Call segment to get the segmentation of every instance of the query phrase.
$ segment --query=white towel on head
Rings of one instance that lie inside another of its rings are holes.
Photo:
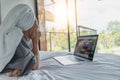
[[[23,34],[22,30],[23,31],[30,29],[33,25],[35,21],[35,17],[34,13],[30,7],[28,5],[24,4],[20,4],[16,5],[14,8],[13,7],[4,19],[0,27],[0,73],[9,62],[11,60],[15,53],[15,51],[17,47],[20,42],[23,35]]]

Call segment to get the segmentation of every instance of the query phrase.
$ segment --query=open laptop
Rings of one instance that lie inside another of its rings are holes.
[[[74,51],[74,53],[70,55],[60,56],[54,57],[54,59],[61,63],[61,64],[66,65],[79,63],[81,61],[92,61],[94,56],[95,51],[98,38],[98,35],[87,35],[85,36],[80,36],[78,37]]]

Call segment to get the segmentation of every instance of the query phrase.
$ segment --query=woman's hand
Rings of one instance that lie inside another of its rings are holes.
[[[32,27],[33,28],[28,29],[30,30],[24,31],[23,30],[24,35],[29,38],[33,40],[34,41],[38,41],[40,37],[41,34],[39,30],[38,24],[35,20],[35,22]]]
[[[40,35],[41,35],[39,30],[38,23],[36,21],[33,26],[29,31],[30,37],[32,40],[33,41],[38,41],[40,37]]]

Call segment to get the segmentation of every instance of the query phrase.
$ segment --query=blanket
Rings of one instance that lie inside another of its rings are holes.
[[[71,53],[65,52],[53,52],[45,51],[41,51],[39,52],[40,58],[40,70],[36,70],[32,71],[27,75],[20,77],[8,77],[7,74],[0,74],[0,80],[120,80],[120,57],[119,55],[107,54],[95,54],[94,58],[92,62],[91,61],[89,62],[81,62],[76,64],[70,65],[65,65],[67,66],[62,65],[54,59],[53,58],[53,57],[58,56],[68,55]]]

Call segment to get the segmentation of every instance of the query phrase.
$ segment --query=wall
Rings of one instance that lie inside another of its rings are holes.
[[[4,18],[10,10],[11,9],[16,5],[19,4],[24,3],[30,5],[34,10],[34,1],[36,0],[1,0],[1,11],[2,21]]]
[[[1,23],[1,0],[0,2],[0,25]]]

